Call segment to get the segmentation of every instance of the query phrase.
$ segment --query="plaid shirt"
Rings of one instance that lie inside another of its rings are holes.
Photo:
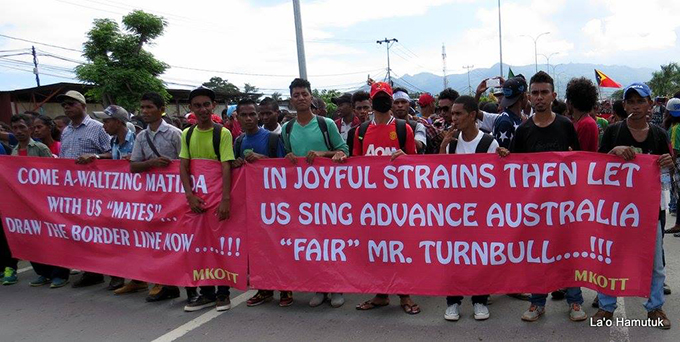
[[[101,123],[92,119],[86,114],[84,120],[76,127],[73,126],[73,122],[64,128],[61,137],[61,148],[59,158],[75,159],[84,154],[100,154],[108,152],[111,150],[110,136],[105,131]]]

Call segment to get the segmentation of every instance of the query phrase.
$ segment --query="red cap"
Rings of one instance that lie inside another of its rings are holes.
[[[435,98],[431,95],[429,93],[425,93],[421,95],[418,101],[418,104],[423,107],[427,106],[431,104],[435,101]]]
[[[370,95],[371,99],[376,95],[381,92],[385,93],[391,97],[393,94],[392,90],[389,84],[383,82],[372,83]]]

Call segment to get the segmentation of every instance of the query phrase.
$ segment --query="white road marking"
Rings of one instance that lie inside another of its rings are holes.
[[[628,327],[624,326],[616,326],[616,318],[623,318],[624,320],[627,318],[624,297],[617,297],[617,309],[614,313],[613,322],[614,323],[610,328],[610,342],[630,342],[630,338],[629,331]]]
[[[227,311],[219,312],[212,308],[211,310],[192,320],[152,341],[153,342],[171,342],[176,340],[193,330],[207,323]],[[232,309],[245,302],[257,292],[254,290],[250,290],[234,298],[231,302]]]

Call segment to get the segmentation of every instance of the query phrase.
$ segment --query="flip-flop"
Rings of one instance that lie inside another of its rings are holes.
[[[409,304],[401,304],[401,306],[405,313],[413,315],[420,313],[420,309],[418,305],[416,304],[411,305]]]
[[[356,306],[356,309],[359,310],[363,311],[370,310],[376,308],[387,306],[389,305],[389,302],[378,304],[372,302],[372,300],[368,300],[368,301],[362,303]]]

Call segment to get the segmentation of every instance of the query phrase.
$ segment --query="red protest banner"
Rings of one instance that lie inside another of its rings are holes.
[[[268,160],[249,165],[247,178],[250,283],[253,288],[302,291],[380,293],[435,295],[463,295],[524,292],[543,293],[570,286],[583,286],[612,295],[645,296],[649,294],[660,198],[659,171],[655,157],[640,155],[630,162],[608,155],[589,153],[515,154],[504,159],[492,154],[419,156],[404,156],[391,163],[388,157],[358,157],[340,165],[317,157],[312,167],[300,160],[294,168],[287,160]]]
[[[192,213],[187,205],[179,175],[177,161],[167,168],[139,174],[129,173],[129,162],[100,160],[88,165],[76,165],[73,160],[44,158],[14,157],[0,157],[0,189],[3,199],[0,203],[0,213],[8,241],[15,257],[32,261],[162,284],[188,286],[211,285],[227,285],[242,289],[247,287],[246,213],[243,204],[245,181],[242,172],[237,171],[232,175],[231,218],[219,223],[215,213],[221,197],[221,169],[217,162],[192,160],[192,170],[195,193],[205,200],[207,211],[202,214]]]

